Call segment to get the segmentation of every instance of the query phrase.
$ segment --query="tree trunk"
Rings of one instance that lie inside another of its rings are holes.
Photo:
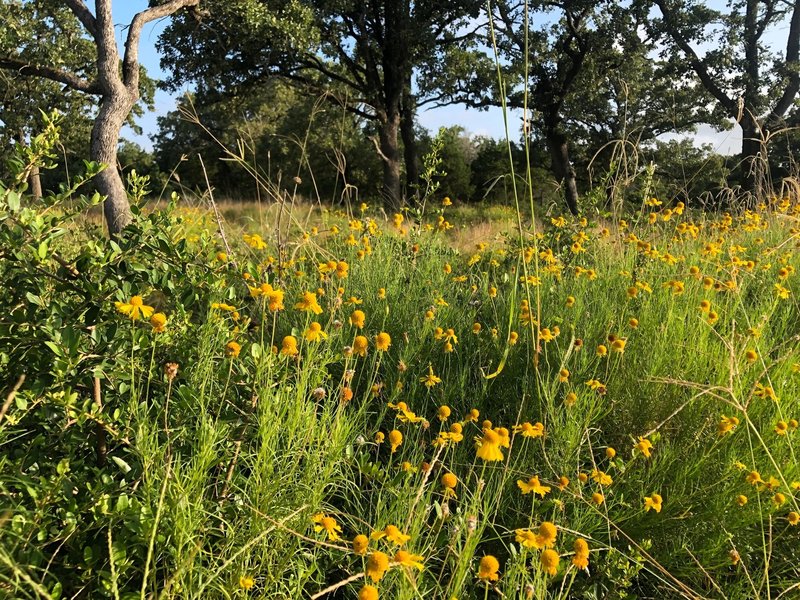
[[[31,169],[28,179],[29,184],[32,197],[34,202],[38,202],[42,197],[42,191],[39,165],[34,164]],[[19,143],[25,147],[27,144],[24,130],[20,128],[18,134]]]
[[[105,164],[106,168],[95,177],[94,184],[100,194],[106,197],[103,205],[105,218],[111,238],[119,234],[121,230],[131,222],[132,216],[126,190],[118,169],[117,160],[117,151],[121,129],[134,103],[123,94],[112,94],[102,98],[99,112],[94,123],[91,136],[90,157],[92,161]]]
[[[578,195],[576,183],[576,174],[569,157],[568,141],[566,136],[559,128],[551,128],[546,133],[546,138],[551,158],[551,164],[553,173],[558,181],[563,183],[565,199],[569,211],[574,215],[578,215]]]
[[[398,141],[398,133],[400,122],[400,113],[393,113],[381,119],[379,135],[380,144],[379,148],[383,165],[383,187],[384,205],[387,211],[395,212],[401,208],[400,155]]]
[[[763,142],[763,133],[760,125],[755,118],[746,116],[741,122],[743,133],[742,151],[740,155],[741,183],[743,191],[751,193],[756,203],[764,198],[767,191],[767,163],[766,148]]]
[[[42,199],[42,190],[40,172],[39,166],[35,164],[32,168],[30,175],[30,187],[32,196],[34,201],[37,202]]]
[[[418,197],[419,187],[418,147],[414,130],[416,106],[416,99],[411,92],[410,86],[410,82],[407,82],[403,94],[401,126],[401,133],[404,149],[404,162],[406,173],[406,184],[408,197],[413,198]]]

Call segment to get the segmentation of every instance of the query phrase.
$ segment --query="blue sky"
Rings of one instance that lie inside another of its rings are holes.
[[[434,132],[441,126],[461,125],[471,134],[501,138],[505,137],[502,111],[498,108],[480,111],[455,105],[420,112],[418,118],[421,124]],[[176,100],[183,92],[171,93],[157,91],[155,99],[155,111],[149,112],[137,121],[143,130],[143,135],[137,135],[127,127],[123,132],[123,136],[148,149],[152,148],[152,143],[149,137],[157,131],[157,117],[165,114],[175,108]],[[161,78],[166,77],[159,64],[160,58],[155,46],[158,37],[168,23],[167,19],[148,24],[143,30],[140,42],[140,60],[152,77]],[[717,132],[711,127],[701,125],[694,137],[697,144],[711,143],[721,153],[730,154],[738,152],[741,146],[741,130],[738,126],[733,130],[726,132]],[[136,13],[147,8],[148,0],[127,0],[114,3],[114,20],[117,25],[117,35],[121,50],[127,31],[126,27]],[[509,129],[512,138],[516,138],[521,118],[518,112],[510,116]]]

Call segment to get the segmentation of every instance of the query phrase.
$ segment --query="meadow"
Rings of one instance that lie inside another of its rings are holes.
[[[800,317],[797,282],[800,199],[787,195],[748,209],[700,213],[677,202],[646,197],[623,215],[537,216],[497,207],[480,211],[432,195],[425,210],[387,214],[371,203],[350,207],[184,207],[176,196],[159,210],[140,210],[125,235],[111,242],[85,213],[100,197],[82,194],[93,171],[36,205],[19,182],[0,187],[0,381],[4,385],[0,415],[0,597],[153,599],[264,598],[452,599],[521,598],[799,598],[800,471],[794,449],[800,412]]]

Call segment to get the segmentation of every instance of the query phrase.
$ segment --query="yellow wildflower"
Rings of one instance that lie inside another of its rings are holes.
[[[658,493],[654,493],[650,496],[644,497],[644,503],[646,512],[652,509],[657,513],[660,513],[662,508],[662,498]]]
[[[125,303],[121,302],[115,302],[116,309],[121,313],[127,315],[130,319],[135,321],[141,317],[146,318],[150,318],[154,312],[154,308],[144,304],[141,296],[136,295],[131,297],[129,301]]]
[[[362,587],[359,591],[358,596],[358,600],[379,600],[379,594],[377,588],[368,584]]]
[[[389,567],[389,557],[384,552],[376,551],[370,554],[366,563],[366,575],[376,583],[380,581]]]
[[[493,555],[486,555],[480,561],[478,573],[478,578],[486,582],[491,581],[497,581],[499,578],[498,571],[500,566],[498,561]]]
[[[387,351],[391,343],[391,338],[389,334],[385,332],[381,332],[375,336],[375,342],[377,351]]]
[[[588,544],[583,538],[577,538],[574,544],[574,555],[572,559],[572,564],[577,568],[583,570],[588,568],[589,549]]]
[[[341,528],[333,517],[328,516],[323,513],[318,513],[311,518],[316,524],[314,528],[316,532],[320,532],[325,531],[329,540],[334,541],[338,541],[340,538],[338,534],[342,532]]]
[[[160,312],[152,315],[150,319],[150,323],[155,333],[160,333],[164,332],[166,328],[167,318],[165,314]]]
[[[479,445],[477,451],[477,457],[485,461],[502,461],[504,458],[500,446],[502,439],[500,435],[493,430],[488,428],[483,430],[483,436],[479,441]]]
[[[552,576],[556,574],[558,567],[560,558],[557,552],[549,548],[544,550],[540,558],[541,564],[546,573]]]
[[[385,527],[384,529],[373,532],[372,538],[378,540],[385,538],[397,545],[402,546],[411,539],[411,536],[402,533],[397,526],[390,524]]]
[[[403,434],[398,430],[395,429],[389,432],[389,440],[391,447],[391,451],[392,453],[396,452],[397,448],[403,443]]]
[[[415,555],[403,550],[398,550],[395,555],[394,560],[399,565],[407,567],[413,567],[423,571],[424,566],[422,563],[423,557],[419,555]]]
[[[357,554],[363,556],[365,555],[369,543],[369,539],[366,535],[358,534],[353,540],[353,551]]]
[[[299,310],[312,312],[315,314],[321,314],[323,311],[317,300],[317,294],[313,292],[307,291],[302,295],[300,300],[295,304],[295,308]]]
[[[304,334],[305,339],[311,342],[317,342],[327,338],[327,333],[324,332],[320,323],[315,321],[310,324],[308,328]]]
[[[543,497],[550,492],[551,488],[540,483],[538,476],[531,476],[527,482],[523,480],[517,480],[517,485],[521,490],[523,495],[533,492],[536,495]]]

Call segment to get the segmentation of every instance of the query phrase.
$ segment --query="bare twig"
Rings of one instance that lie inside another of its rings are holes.
[[[232,261],[235,267],[235,262],[232,257],[230,247],[228,243],[222,223],[221,217],[214,199],[212,188],[210,184],[205,166],[201,155],[197,154],[202,168],[208,191],[209,197],[209,201],[214,211],[215,217],[218,227],[219,232],[225,246],[227,255]]]
[[[95,424],[96,448],[97,460],[98,466],[104,466],[106,462],[107,450],[107,441],[106,432],[104,427],[98,419]],[[93,392],[94,404],[98,414],[102,411],[101,386],[99,377],[95,375],[93,379]]]
[[[0,421],[1,423],[17,393],[23,384],[26,378],[26,374],[22,374],[19,378],[16,383],[8,394],[2,408],[0,408]]]

